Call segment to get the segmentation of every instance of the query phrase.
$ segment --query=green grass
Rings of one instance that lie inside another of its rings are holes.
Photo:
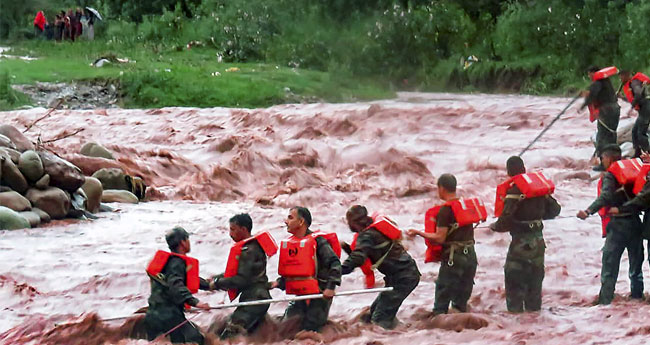
[[[15,59],[0,59],[0,73],[7,70],[13,84],[32,84],[36,82],[66,82],[105,79],[119,80],[124,97],[122,106],[143,108],[169,106],[212,107],[216,106],[263,107],[281,103],[315,99],[333,102],[379,99],[393,97],[394,93],[388,90],[387,84],[371,80],[364,80],[334,73],[290,68],[271,64],[249,63],[218,63],[215,49],[195,47],[181,50],[166,48],[159,44],[145,43],[141,44],[105,41],[65,43],[26,41],[12,45],[11,55],[27,55],[39,58],[33,61],[26,61]],[[118,63],[99,68],[91,67],[90,63],[103,56],[126,58],[135,63]],[[226,72],[230,68],[240,68],[235,72]]]

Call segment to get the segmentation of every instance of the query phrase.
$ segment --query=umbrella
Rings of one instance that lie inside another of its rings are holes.
[[[91,12],[94,16],[100,20],[103,20],[102,17],[96,9],[90,7],[86,7],[87,10]]]

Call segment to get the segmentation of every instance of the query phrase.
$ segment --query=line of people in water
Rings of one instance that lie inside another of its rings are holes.
[[[232,301],[239,296],[239,302],[270,299],[269,289],[280,288],[290,295],[306,295],[322,293],[323,298],[289,302],[284,318],[299,317],[302,331],[319,332],[327,321],[330,307],[342,277],[360,268],[366,276],[366,288],[374,287],[374,269],[384,274],[385,286],[394,290],[381,292],[373,302],[365,321],[392,330],[398,323],[396,315],[403,302],[419,284],[421,275],[416,263],[401,243],[403,236],[424,238],[427,245],[426,262],[440,262],[440,270],[437,276],[433,315],[448,313],[450,307],[467,313],[477,267],[474,234],[475,225],[487,219],[486,207],[478,198],[461,198],[456,194],[457,180],[452,174],[443,174],[437,179],[438,195],[444,203],[428,210],[425,215],[424,230],[409,229],[403,233],[391,219],[382,215],[370,214],[364,206],[354,204],[346,213],[347,225],[355,234],[352,243],[339,242],[336,234],[311,230],[312,215],[304,206],[291,208],[285,222],[289,236],[278,245],[268,232],[252,233],[253,222],[248,214],[237,214],[229,220],[230,236],[234,242],[229,254],[225,272],[209,279],[198,277],[198,260],[187,256],[191,247],[188,233],[178,226],[167,233],[166,238],[170,251],[158,251],[146,269],[152,283],[149,305],[144,321],[150,340],[162,335],[169,335],[173,343],[192,342],[202,344],[204,339],[197,327],[185,319],[184,310],[190,306],[207,310],[211,307],[192,296],[199,290],[225,290]],[[512,312],[537,311],[541,309],[541,294],[544,275],[544,257],[543,220],[556,217],[560,212],[561,206],[552,196],[555,185],[540,172],[527,173],[522,159],[514,156],[507,160],[506,168],[510,178],[497,188],[497,206],[498,220],[489,227],[496,232],[510,232],[512,239],[504,267],[507,309]],[[250,334],[264,321],[269,304],[253,306],[239,306],[230,316],[219,336],[223,339]],[[267,259],[279,251],[278,280],[269,283],[266,271]],[[348,254],[345,260],[340,260],[343,250]]]

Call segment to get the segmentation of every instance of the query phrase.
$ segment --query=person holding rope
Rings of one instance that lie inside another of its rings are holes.
[[[642,227],[637,208],[628,210],[624,208],[625,212],[611,213],[607,215],[609,219],[605,227],[605,243],[602,253],[601,287],[597,303],[606,305],[612,302],[619,271],[620,262],[623,251],[627,249],[629,260],[629,273],[631,293],[631,299],[642,299],[644,287],[642,269],[642,264],[644,257],[642,238]],[[619,172],[624,172],[623,169],[613,170],[609,167],[621,159],[621,148],[616,144],[610,144],[601,150],[601,160],[608,171],[604,173],[599,184],[599,196],[586,210],[582,210],[577,213],[577,217],[584,220],[590,215],[605,209],[619,208],[629,201],[631,193],[629,185],[621,185],[614,173]]]
[[[144,321],[148,339],[152,340],[161,335],[169,335],[172,343],[196,343],[200,345],[204,344],[204,338],[198,328],[186,319],[184,313],[184,308],[196,307],[205,310],[210,310],[209,304],[200,302],[192,295],[199,290],[210,290],[208,281],[198,276],[198,260],[185,255],[190,252],[191,247],[187,231],[178,225],[166,234],[166,241],[171,252],[159,250],[146,269],[151,281],[151,294],[148,300],[148,307]]]
[[[354,205],[346,212],[346,219],[351,231],[359,234],[354,249],[349,251],[349,256],[342,265],[342,275],[350,274],[356,268],[361,266],[369,259],[373,269],[377,268],[384,276],[385,286],[394,288],[392,292],[382,292],[371,305],[368,321],[387,329],[393,329],[398,322],[395,316],[403,302],[419,283],[421,274],[418,269],[416,263],[401,244],[401,232],[391,220],[382,216],[369,217],[366,207],[359,205]],[[349,249],[349,245],[345,242],[342,247]]]
[[[461,215],[454,212],[454,204],[458,204],[459,199],[456,193],[457,181],[453,174],[442,174],[437,181],[439,198],[446,202],[439,210],[435,219],[435,232],[424,232],[412,229],[406,233],[411,237],[420,236],[428,240],[442,245],[442,260],[436,284],[435,298],[433,311],[435,315],[448,313],[449,305],[461,312],[468,312],[468,307],[467,303],[472,293],[477,266],[477,259],[474,247],[474,230],[472,222],[458,227],[458,219]]]
[[[269,284],[266,272],[267,258],[275,254],[278,248],[273,239],[268,232],[262,232],[254,236],[250,236],[253,225],[251,217],[247,214],[238,214],[229,219],[230,237],[236,242],[231,249],[226,268],[226,272],[215,277],[210,284],[211,289],[227,290],[232,302],[239,294],[239,302],[270,299]],[[220,335],[221,340],[240,335],[252,334],[264,320],[270,304],[251,306],[240,306],[233,312]]]
[[[623,96],[632,106],[632,108],[638,111],[638,116],[632,129],[632,136],[633,146],[635,150],[635,157],[640,157],[643,152],[650,152],[650,146],[647,132],[650,121],[650,102],[646,91],[646,87],[650,79],[649,77],[642,73],[638,72],[633,75],[630,71],[621,71],[619,74],[622,84],[622,90]]]
[[[555,218],[561,212],[561,206],[551,195],[553,189],[548,181],[540,181],[544,178],[540,173],[526,174],[526,170],[523,160],[518,156],[511,156],[506,163],[506,168],[509,179],[497,189],[497,200],[495,208],[498,218],[496,222],[490,225],[490,229],[496,232],[509,232],[512,238],[508,251],[504,267],[506,301],[507,311],[514,313],[537,311],[541,310],[542,283],[545,275],[544,258],[546,247],[542,231],[543,227],[542,220]],[[522,193],[522,189],[530,193],[530,197]],[[500,191],[504,191],[503,196]]]
[[[617,129],[620,117],[620,108],[617,102],[616,92],[609,78],[616,68],[612,67],[601,69],[595,66],[588,68],[588,74],[593,83],[590,86],[584,102],[580,109],[582,109],[589,106],[590,118],[598,121],[597,127],[596,144],[596,154],[599,156],[604,147],[610,144],[617,143]],[[597,171],[605,171],[601,161],[600,165],[593,167]]]

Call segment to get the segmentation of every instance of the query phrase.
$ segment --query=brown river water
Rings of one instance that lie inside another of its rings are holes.
[[[143,177],[151,187],[150,201],[136,205],[118,205],[119,212],[100,214],[98,221],[56,221],[43,228],[0,232],[0,344],[148,344],[146,340],[130,339],[138,334],[137,320],[102,322],[98,319],[127,316],[147,304],[150,282],[143,269],[157,249],[165,249],[164,232],[177,224],[191,231],[192,255],[201,261],[201,275],[206,277],[223,272],[231,242],[227,229],[229,217],[240,212],[251,213],[255,231],[268,230],[278,240],[287,236],[283,221],[290,207],[301,204],[311,209],[314,220],[312,229],[337,232],[340,238],[350,242],[352,235],[343,220],[346,208],[360,202],[372,210],[390,215],[403,229],[423,228],[424,212],[438,202],[435,177],[447,172],[457,175],[460,195],[481,197],[492,213],[496,185],[505,179],[505,160],[519,153],[571,99],[504,95],[465,95],[405,93],[393,100],[346,104],[291,104],[262,109],[224,109],[169,108],[146,110],[58,110],[27,132],[30,139],[46,141],[83,128],[77,135],[51,143],[49,147],[85,170],[103,162],[78,155],[81,145],[93,140],[113,151],[119,167]],[[547,249],[542,312],[516,315],[506,312],[502,269],[510,239],[509,235],[492,233],[483,226],[476,229],[478,269],[470,303],[472,314],[453,314],[430,319],[439,264],[423,264],[425,245],[421,239],[404,239],[404,243],[424,274],[420,284],[406,300],[398,314],[401,324],[392,332],[358,322],[358,316],[374,300],[374,295],[335,298],[322,341],[334,344],[644,344],[650,333],[650,304],[628,300],[627,257],[623,258],[615,302],[609,306],[592,306],[600,286],[601,249],[600,220],[594,216],[583,222],[573,216],[597,195],[589,158],[594,150],[589,138],[595,126],[588,122],[586,113],[578,113],[578,101],[523,158],[530,170],[541,169],[556,183],[556,197],[563,206],[562,218],[545,222]],[[312,340],[291,340],[293,326],[272,321],[286,309],[286,302],[272,305],[269,322],[252,338],[234,340],[243,343],[316,343]],[[0,113],[0,121],[23,129],[46,112],[38,109]],[[229,311],[214,311],[188,315],[204,330],[225,317]],[[363,276],[358,270],[344,278],[340,290],[363,289]],[[225,292],[199,292],[196,297],[213,305],[226,302]],[[277,278],[277,255],[268,264],[269,279]],[[273,290],[273,297],[284,297],[283,291]]]

